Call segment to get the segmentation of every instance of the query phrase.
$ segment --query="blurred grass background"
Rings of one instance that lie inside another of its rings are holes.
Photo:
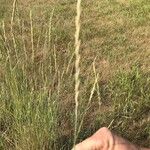
[[[13,0],[1,0],[0,3],[0,149],[21,150],[32,150],[71,149],[73,140],[74,126],[74,75],[75,71],[74,64],[74,33],[75,31],[74,18],[76,14],[76,2],[72,0],[59,0],[55,1],[41,0],[37,0],[17,1],[15,10],[14,21],[11,22],[12,16],[13,4]],[[83,124],[79,133],[78,141],[87,137],[102,126],[109,126],[112,130],[135,143],[150,147],[150,66],[149,62],[150,58],[150,4],[148,0],[103,0],[99,1],[93,0],[88,0],[82,2],[82,28],[80,36],[82,41],[80,53],[81,53],[81,60],[80,64],[81,70],[80,79],[81,83],[80,87],[79,108],[79,123],[83,120]],[[98,77],[92,100],[84,117],[88,101],[95,79],[95,73]],[[93,69],[94,65],[95,71]]]

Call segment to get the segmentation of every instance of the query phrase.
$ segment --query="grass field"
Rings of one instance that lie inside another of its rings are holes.
[[[76,71],[74,66],[75,60],[75,48],[74,43],[76,4],[74,0],[24,0],[17,1],[13,8],[13,0],[0,0],[0,150],[69,150],[73,145],[74,137],[75,115],[74,84],[75,86],[74,76]],[[80,78],[78,117],[77,127],[78,133],[77,143],[90,135],[101,127],[105,126],[133,142],[145,146],[150,146],[150,45],[150,4],[149,0],[83,0],[82,4],[81,27],[80,35],[81,41],[80,53],[81,57],[80,62]]]

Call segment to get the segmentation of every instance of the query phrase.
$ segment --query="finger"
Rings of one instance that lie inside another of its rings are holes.
[[[75,148],[71,150],[101,150],[102,148],[102,146],[101,141],[98,141],[94,139],[91,137],[78,144],[74,147]]]
[[[89,138],[80,143],[76,145],[73,149],[74,150],[91,150],[94,144],[94,141]]]

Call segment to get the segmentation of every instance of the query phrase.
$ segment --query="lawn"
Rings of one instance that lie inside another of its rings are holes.
[[[76,72],[75,65],[75,46],[74,42],[76,7],[76,2],[73,0],[36,0],[17,1],[13,8],[13,0],[0,0],[0,150],[69,150],[73,145],[74,137],[75,115],[75,83],[74,76]],[[149,0],[82,0],[81,26],[80,35],[81,42],[80,51],[80,71],[79,78],[80,82],[79,93],[78,121],[77,124],[78,135],[77,142],[81,141],[92,134],[101,127],[105,126],[110,128],[111,130],[137,144],[144,146],[150,147],[150,49],[150,4]]]

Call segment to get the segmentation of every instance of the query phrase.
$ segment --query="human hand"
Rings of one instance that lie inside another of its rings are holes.
[[[76,145],[74,149],[72,150],[141,150],[138,147],[132,144],[126,140],[114,134],[108,129],[106,127],[102,127],[104,128],[99,129],[96,133],[82,142]]]

